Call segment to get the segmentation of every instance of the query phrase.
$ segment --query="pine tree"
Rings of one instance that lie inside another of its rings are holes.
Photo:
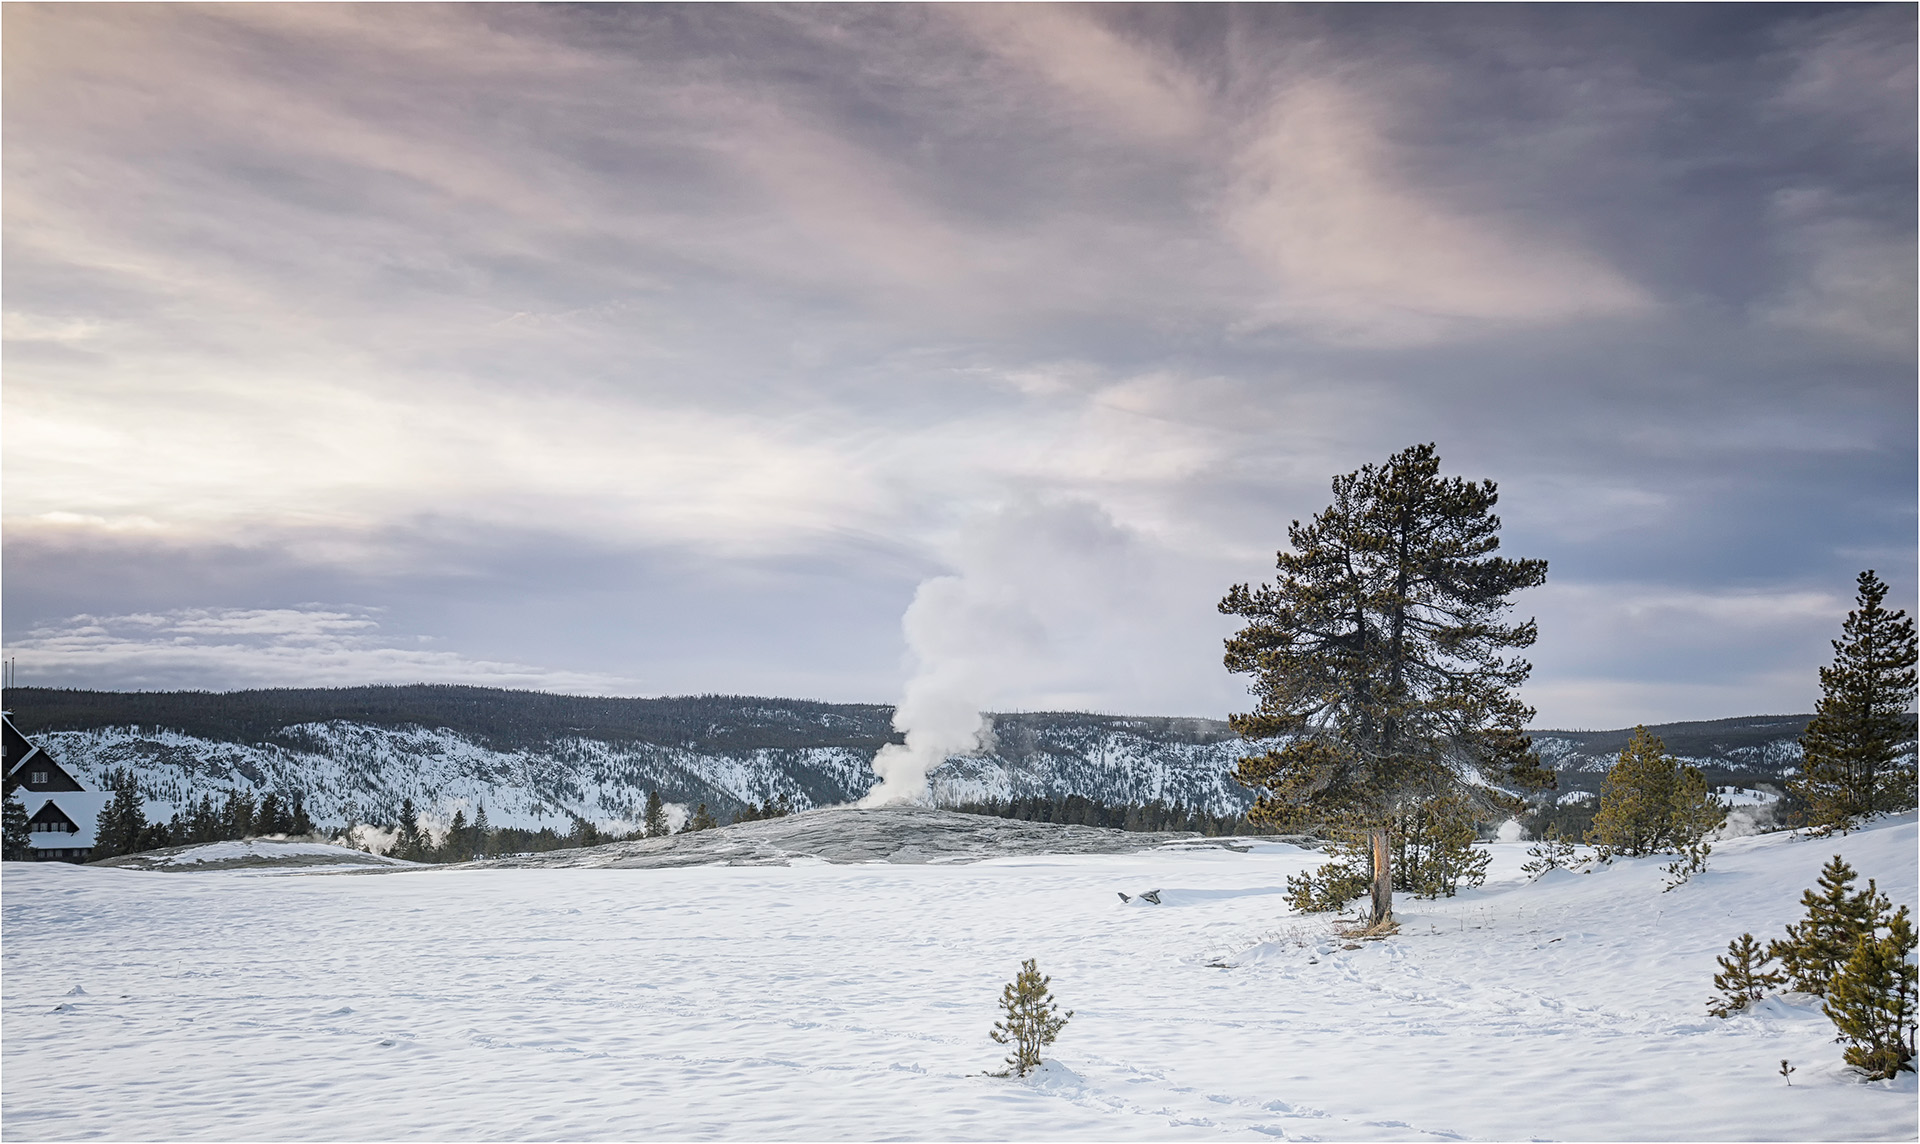
[[[219,840],[224,836],[223,817],[215,807],[210,795],[203,794],[202,798],[193,811],[190,820],[188,840],[193,843],[205,843]]]
[[[1573,864],[1576,852],[1574,845],[1563,838],[1557,825],[1549,825],[1541,841],[1527,850],[1530,860],[1522,865],[1522,871],[1537,879],[1552,870],[1567,868]]]
[[[1071,1010],[1061,1013],[1050,992],[1050,977],[1040,975],[1035,959],[1026,959],[1013,981],[1004,986],[1000,1004],[1005,1014],[1004,1020],[995,1023],[990,1035],[996,1043],[1014,1046],[1014,1053],[1005,1059],[1015,1076],[1022,1076],[1042,1063],[1042,1048],[1052,1044],[1073,1014]]]
[[[1851,891],[1858,874],[1837,854],[1823,869],[1817,883],[1820,893],[1810,888],[1803,893],[1802,902],[1808,912],[1800,923],[1787,927],[1787,939],[1770,942],[1768,955],[1780,961],[1795,991],[1825,995],[1832,976],[1851,955],[1854,946],[1861,934],[1870,934],[1884,901],[1871,881],[1866,891]]]
[[[314,833],[314,826],[305,808],[303,794],[296,792],[292,797],[292,808],[290,826],[290,833],[299,836],[307,836]]]
[[[1888,587],[1870,570],[1859,574],[1857,605],[1843,624],[1843,639],[1833,641],[1834,662],[1819,672],[1823,693],[1814,717],[1800,740],[1804,756],[1800,775],[1789,784],[1806,805],[1810,826],[1844,831],[1871,814],[1914,807],[1916,800],[1915,766],[1913,750],[1899,750],[1914,739],[1912,715],[1907,714],[1916,690],[1916,625],[1903,609],[1889,613],[1883,606]]]
[[[681,833],[697,832],[715,828],[718,824],[709,811],[706,803],[701,802],[682,828]]]
[[[144,807],[132,775],[124,770],[106,776],[114,797],[101,810],[96,821],[95,842],[90,855],[95,860],[139,852],[142,848],[143,837],[148,827],[144,814]]]
[[[1472,805],[1460,794],[1450,792],[1417,804],[1392,819],[1389,837],[1393,838],[1392,873],[1394,887],[1424,898],[1453,897],[1460,885],[1477,886],[1483,883],[1492,854],[1483,848],[1475,848],[1475,818]]]
[[[1500,558],[1495,484],[1441,478],[1433,445],[1419,445],[1333,480],[1334,503],[1305,525],[1293,521],[1273,585],[1234,585],[1218,608],[1249,622],[1225,647],[1228,670],[1252,675],[1256,711],[1233,716],[1232,727],[1247,740],[1284,740],[1276,748],[1241,759],[1233,777],[1258,794],[1249,818],[1274,828],[1316,823],[1386,831],[1392,818],[1441,793],[1462,793],[1488,809],[1518,810],[1518,801],[1500,788],[1531,789],[1553,785],[1523,729],[1534,712],[1512,695],[1532,670],[1525,660],[1504,654],[1535,642],[1535,623],[1504,623],[1511,593],[1545,582],[1546,562]],[[1390,871],[1375,870],[1374,923],[1390,917]]]
[[[286,834],[281,816],[281,803],[277,792],[269,791],[261,799],[255,821],[255,832],[264,835]]]
[[[28,819],[24,804],[10,791],[4,799],[4,861],[24,861],[32,857]]]
[[[669,833],[668,821],[663,801],[657,790],[649,790],[645,806],[644,825],[647,837],[654,838],[663,837]]]
[[[489,824],[485,806],[483,801],[477,806],[472,831],[474,837],[477,857],[490,856],[497,852],[495,839]]]
[[[1599,806],[1586,840],[1609,855],[1635,856],[1697,848],[1705,836],[1724,822],[1727,808],[1716,799],[1697,768],[1683,765],[1668,753],[1662,741],[1641,726],[1636,727],[1615,764],[1603,779]]]
[[[453,817],[449,825],[442,850],[442,855],[446,861],[458,862],[470,860],[473,856],[469,828],[463,808],[456,807]]]
[[[1334,857],[1316,869],[1287,877],[1285,899],[1292,908],[1301,913],[1329,912],[1339,910],[1366,893],[1373,882],[1370,840],[1365,832],[1347,832],[1344,837],[1338,837],[1329,848]]]
[[[1843,1054],[1846,1062],[1862,1070],[1871,1079],[1889,1079],[1901,1071],[1915,1071],[1916,968],[1911,959],[1917,945],[1907,906],[1902,905],[1896,913],[1879,917],[1877,926],[1857,938],[1852,952],[1831,979],[1824,1008],[1848,1046]],[[1886,936],[1876,936],[1879,928],[1887,929]]]
[[[255,834],[255,814],[253,797],[248,793],[235,790],[229,792],[223,815],[222,837],[226,839],[244,839]]]
[[[392,856],[411,861],[424,861],[426,848],[415,805],[411,798],[407,797],[403,801],[397,826],[396,840],[392,850]]]
[[[1726,1018],[1765,997],[1768,990],[1784,983],[1784,976],[1766,969],[1772,958],[1755,940],[1749,932],[1729,944],[1728,953],[1716,959],[1722,970],[1712,981],[1722,995],[1708,1003],[1708,1013],[1717,1017]]]

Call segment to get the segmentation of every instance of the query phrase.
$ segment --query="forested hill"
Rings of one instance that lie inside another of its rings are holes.
[[[4,697],[18,725],[90,786],[103,787],[114,773],[130,774],[149,803],[169,807],[230,793],[300,792],[317,821],[391,821],[404,799],[438,812],[486,804],[496,824],[535,826],[554,821],[631,822],[651,790],[678,804],[708,803],[720,816],[780,797],[802,807],[857,800],[873,784],[871,761],[881,745],[893,740],[892,707],[733,696],[639,699],[588,698],[454,685],[222,692],[125,693],[15,687]],[[1229,777],[1242,745],[1223,721],[1050,713],[994,715],[991,740],[982,753],[949,760],[931,776],[934,797],[945,804],[1078,797],[1124,806],[1160,801],[1223,815],[1244,811],[1250,796]]]
[[[1705,768],[1765,773],[1772,777],[1785,768],[1796,766],[1801,756],[1796,742],[1812,718],[1811,714],[1750,716],[1707,721],[1648,725],[1648,731],[1658,737],[1672,754]],[[1633,733],[1631,728],[1599,731],[1533,730],[1534,742],[1547,766],[1561,772],[1605,772],[1615,761]]]
[[[225,692],[110,692],[16,686],[4,698],[22,732],[79,731],[132,726],[168,730],[211,741],[244,744],[272,742],[289,726],[343,721],[373,727],[445,729],[498,751],[533,749],[563,737],[713,751],[814,747],[845,747],[871,751],[894,738],[891,706],[712,695],[653,699],[591,697],[465,686],[423,684],[326,689],[280,689]]]
[[[289,728],[335,722],[374,727],[441,729],[498,752],[535,750],[559,740],[580,739],[718,753],[772,749],[839,748],[868,752],[902,737],[891,728],[892,706],[720,695],[660,698],[606,698],[453,685],[420,685],[235,691],[113,692],[16,686],[3,696],[17,726],[28,734],[135,727],[231,744],[266,744],[284,738]],[[1670,751],[1689,761],[1737,770],[1774,771],[1798,761],[1797,740],[1811,715],[1773,715],[1651,725]],[[1059,712],[995,715],[995,753],[1016,758],[1031,755],[1037,742],[1122,729],[1157,740],[1210,746],[1235,738],[1224,721],[1198,718],[1145,718]],[[1570,772],[1604,771],[1625,745],[1631,729],[1593,731],[1539,730],[1532,732],[1546,764]]]

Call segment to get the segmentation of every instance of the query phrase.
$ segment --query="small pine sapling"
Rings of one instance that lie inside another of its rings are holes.
[[[1851,954],[1830,980],[1824,1008],[1848,1046],[1844,1053],[1845,1062],[1861,1070],[1869,1079],[1889,1079],[1901,1071],[1914,1071],[1914,1056],[1916,968],[1910,959],[1917,942],[1906,905],[1890,916],[1882,912],[1874,929],[1858,937]],[[1880,927],[1886,929],[1886,937],[1876,936]]]
[[[1727,1018],[1764,998],[1768,990],[1783,983],[1785,976],[1765,969],[1772,959],[1749,932],[1729,944],[1728,953],[1717,959],[1722,971],[1714,976],[1714,986],[1722,996],[1708,1002],[1708,1011],[1713,1016]]]
[[[1822,869],[1817,888],[1805,890],[1801,901],[1807,912],[1800,923],[1787,927],[1787,938],[1769,943],[1769,956],[1779,960],[1795,991],[1826,995],[1830,978],[1850,957],[1859,936],[1873,933],[1875,919],[1888,907],[1871,880],[1866,891],[1851,891],[1858,875],[1838,854]]]
[[[1458,887],[1482,885],[1492,855],[1487,850],[1475,847],[1475,808],[1458,792],[1431,797],[1402,809],[1388,824],[1392,853],[1389,864],[1394,888],[1428,899],[1454,896]]]
[[[1536,880],[1552,870],[1570,868],[1575,860],[1575,846],[1561,836],[1558,825],[1549,826],[1543,839],[1528,850],[1530,861],[1524,864],[1522,870]]]
[[[1679,856],[1662,868],[1666,878],[1661,892],[1668,892],[1688,882],[1692,876],[1705,871],[1712,848],[1704,839],[1696,839],[1680,847]]]
[[[1333,849],[1336,857],[1316,869],[1287,877],[1285,899],[1292,908],[1301,913],[1335,912],[1368,892],[1372,882],[1371,859],[1364,843],[1349,839],[1335,843]]]
[[[1001,1002],[1006,1019],[995,1023],[990,1035],[996,1043],[1014,1046],[1014,1053],[1005,1059],[1014,1076],[1023,1076],[1041,1063],[1041,1049],[1055,1040],[1059,1032],[1073,1015],[1071,1009],[1061,1014],[1049,990],[1050,978],[1039,973],[1035,959],[1026,959],[1015,979],[1004,987]]]
[[[1788,1086],[1791,1087],[1791,1081],[1790,1077],[1793,1072],[1797,1071],[1790,1063],[1788,1059],[1781,1059],[1779,1073],[1785,1079]]]

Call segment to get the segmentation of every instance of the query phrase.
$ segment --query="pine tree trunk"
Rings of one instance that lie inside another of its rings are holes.
[[[1387,830],[1382,828],[1370,831],[1373,879],[1371,896],[1372,908],[1370,927],[1379,926],[1391,920],[1392,892],[1392,881]]]

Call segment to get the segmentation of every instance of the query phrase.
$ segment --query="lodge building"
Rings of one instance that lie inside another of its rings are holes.
[[[0,712],[0,758],[4,761],[5,786],[8,796],[18,798],[26,809],[32,860],[86,862],[92,853],[99,813],[113,797],[108,792],[90,791],[52,757],[16,728],[9,712]]]

